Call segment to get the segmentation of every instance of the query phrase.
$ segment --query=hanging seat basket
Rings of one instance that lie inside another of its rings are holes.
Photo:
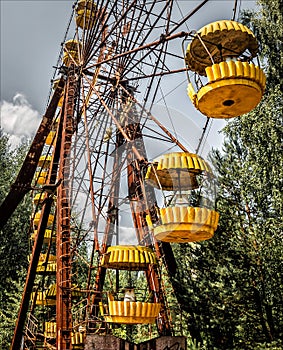
[[[213,236],[218,224],[219,219],[219,215],[216,211],[205,208],[195,207],[168,207],[160,209],[160,224],[153,226],[149,216],[147,218],[148,225],[152,228],[155,238],[158,240],[166,242],[173,242],[180,243],[201,241],[209,239]]]
[[[71,335],[72,348],[75,349],[84,349],[84,344],[86,336],[86,332],[72,332]]]
[[[73,39],[66,41],[64,47],[63,61],[64,65],[68,66],[72,63],[79,64],[80,58],[80,53],[82,46],[81,42],[77,40]]]
[[[129,246],[125,245],[123,246],[113,246],[108,248],[106,253],[103,255],[101,265],[106,268],[124,270],[135,270],[137,271],[142,270],[146,270],[150,264],[156,264],[157,262],[156,256],[150,248],[142,246]]]
[[[32,292],[31,295],[30,299],[33,300],[35,296],[36,293],[36,295],[36,300],[35,304],[37,305],[46,306],[45,292],[44,292],[38,291],[40,292],[34,293],[36,292]]]
[[[90,0],[80,0],[77,5],[76,10],[76,22],[77,26],[83,29],[88,29],[86,30],[93,28],[96,22],[96,15],[97,17],[96,8],[96,4],[94,1]]]
[[[202,114],[212,118],[232,118],[249,112],[257,106],[261,99],[264,92],[266,79],[263,70],[253,63],[248,63],[257,55],[258,47],[257,41],[251,30],[242,24],[234,21],[224,20],[211,23],[205,26],[196,33],[187,48],[185,58],[188,69],[202,76],[206,76],[208,80],[207,84],[195,90],[191,82],[188,86],[188,94],[194,105]],[[197,78],[199,84],[203,85],[202,79]]]

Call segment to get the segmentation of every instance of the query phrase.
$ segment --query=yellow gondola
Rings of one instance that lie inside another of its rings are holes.
[[[148,169],[146,175],[147,182],[161,190],[174,192],[170,200],[164,207],[158,210],[158,221],[153,223],[149,214],[146,219],[149,226],[153,232],[156,239],[165,242],[174,242],[178,243],[198,241],[208,239],[212,237],[217,227],[219,218],[219,214],[210,207],[214,203],[211,199],[201,196],[199,185],[209,193],[215,190],[210,188],[213,183],[213,175],[210,167],[207,162],[197,155],[184,152],[177,152],[163,155],[153,162],[153,163]]]
[[[76,332],[72,332],[71,336],[71,340],[73,349],[84,349],[84,344],[86,336],[86,331],[74,331]]]
[[[83,29],[88,29],[86,30],[93,28],[96,22],[97,11],[96,10],[96,4],[94,1],[90,0],[79,0],[76,9],[76,22],[77,26]]]
[[[44,290],[43,292],[39,291],[37,293],[33,292],[32,292],[31,296],[31,300],[33,300],[36,293],[36,305],[47,306],[55,306],[56,304],[56,300],[51,299],[47,299],[46,297],[46,293]]]
[[[52,321],[54,322],[45,322],[44,327],[44,337],[47,338],[56,338],[56,328],[57,330],[56,322]],[[71,335],[71,340],[73,347],[77,349],[80,348],[76,346],[84,344],[85,338],[85,332],[79,332],[81,331],[77,332],[72,332]]]
[[[190,82],[188,86],[188,94],[195,107],[203,114],[209,117],[216,118],[230,118],[241,115],[250,111],[259,103],[264,92],[266,79],[263,70],[250,61],[256,56],[258,48],[256,39],[252,32],[245,26],[234,21],[223,20],[208,24],[198,31],[187,48],[186,55],[186,64],[189,69],[207,78],[207,83],[196,90]]]
[[[64,47],[63,61],[64,65],[68,66],[72,63],[79,64],[80,59],[81,55],[80,54],[82,46],[81,42],[77,40],[73,39],[66,41]]]
[[[51,285],[50,285],[47,291],[46,292],[46,299],[49,300],[56,300],[56,296],[57,292],[56,288],[57,288],[55,283]],[[72,291],[71,292],[72,298],[77,298],[83,296],[84,294],[77,286],[73,285],[72,287]]]

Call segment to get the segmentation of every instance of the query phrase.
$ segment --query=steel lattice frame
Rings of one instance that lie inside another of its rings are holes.
[[[88,293],[88,307],[95,305],[102,290],[105,277],[105,269],[96,266],[95,255],[101,256],[112,243],[119,243],[119,230],[120,222],[118,208],[122,213],[128,205],[132,216],[138,243],[154,247],[157,254],[168,268],[170,273],[174,273],[174,258],[169,243],[159,244],[150,236],[145,219],[145,214],[150,210],[154,218],[155,195],[153,191],[144,185],[143,174],[148,161],[156,156],[154,151],[147,155],[148,145],[144,135],[152,142],[157,141],[162,146],[156,152],[168,149],[188,150],[174,135],[152,115],[152,108],[156,102],[164,101],[164,96],[174,89],[165,81],[166,77],[177,76],[186,70],[182,50],[182,40],[189,35],[188,31],[180,31],[191,16],[209,0],[202,1],[197,7],[184,16],[180,11],[178,1],[141,1],[104,0],[96,2],[97,19],[93,28],[85,29],[70,26],[69,37],[72,30],[74,34],[71,38],[79,40],[82,44],[79,50],[79,61],[72,60],[71,65],[58,67],[56,72],[63,75],[66,82],[64,104],[59,112],[60,120],[57,131],[63,126],[62,137],[58,137],[57,146],[61,148],[59,178],[62,183],[58,186],[57,217],[58,222],[57,255],[57,312],[57,347],[61,349],[70,349],[71,345],[71,262],[82,242],[87,241],[90,257],[88,263],[89,269],[86,285]],[[156,292],[165,309],[165,301],[159,281],[158,272],[153,271],[147,278],[151,289]],[[172,334],[166,309],[159,321],[159,334]],[[20,318],[20,327],[16,330],[13,350],[18,347],[25,311]],[[31,286],[34,278],[26,281]],[[91,293],[95,296],[91,300]]]

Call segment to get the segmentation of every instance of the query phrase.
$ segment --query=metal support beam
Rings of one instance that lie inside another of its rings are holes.
[[[15,181],[6,197],[0,207],[0,229],[2,229],[24,197],[31,189],[31,185],[36,169],[40,157],[45,143],[46,138],[51,129],[52,124],[56,109],[64,87],[64,80],[61,78],[58,85],[55,90],[45,114],[43,117],[40,125],[21,168]]]
[[[23,335],[24,327],[29,305],[29,303],[36,274],[36,269],[38,264],[39,258],[43,243],[45,230],[47,225],[48,217],[50,213],[53,200],[52,196],[46,198],[42,209],[42,213],[35,240],[27,275],[20,308],[16,324],[13,338],[10,350],[16,350],[20,349]],[[52,98],[44,118],[45,118],[45,123],[42,123],[35,138],[18,177],[15,183],[20,183],[21,178],[20,174],[26,174],[26,180],[30,185],[34,172],[29,172],[30,169],[23,170],[24,166],[28,166],[31,162],[35,162],[36,159],[39,158],[42,151],[41,144],[39,145],[40,153],[37,155],[37,149],[32,158],[32,153],[35,148],[35,146],[43,136],[40,136],[42,132],[46,136],[48,133],[45,128],[51,128],[52,119],[53,119],[58,102],[62,92],[62,88],[59,88],[56,93],[56,97],[54,97],[55,93]],[[57,162],[58,160],[56,156],[57,144],[56,146],[54,158],[51,165],[52,169],[49,184],[55,184],[56,180],[56,175],[54,176],[57,172]],[[17,190],[9,193],[1,207],[1,211],[3,206],[7,206],[7,209],[13,209],[9,203],[17,194],[21,195]],[[9,218],[12,213],[11,211],[5,218],[1,215],[1,223],[5,224],[4,220]],[[61,80],[59,84],[62,87],[64,82]],[[22,192],[22,199],[26,192]],[[24,185],[20,188],[24,191]],[[47,125],[45,125],[47,117]],[[36,164],[37,166],[38,161],[37,159]]]
[[[145,184],[143,174],[144,170],[143,166],[147,163],[147,157],[140,124],[134,108],[128,113],[124,129],[131,142],[127,144],[127,163],[128,179],[129,197],[133,220],[136,231],[137,238],[139,243],[146,246],[150,246],[154,245],[159,259],[162,254],[159,245],[155,240],[151,238],[146,220],[146,215],[150,212],[152,218],[156,221],[158,220],[155,194],[153,188]],[[157,269],[152,267],[150,270],[146,271],[146,276],[148,284],[150,290],[154,292],[154,302],[161,302],[162,308],[157,324],[159,334],[166,335],[172,335],[172,331],[170,325],[169,318],[166,310],[164,294],[160,282],[160,280]],[[131,152],[132,144],[133,142],[138,152],[143,158],[141,159],[137,159],[135,153]],[[173,253],[166,252],[174,265],[175,260]]]
[[[71,66],[67,80],[63,121],[62,137],[60,157],[59,178],[62,182],[58,188],[57,209],[57,241],[56,246],[57,266],[56,283],[57,287],[56,294],[56,322],[57,330],[56,342],[58,350],[68,350],[72,348],[71,339],[72,326],[71,307],[71,239],[71,211],[69,199],[70,190],[69,186],[70,172],[70,158],[72,137],[74,130],[74,116],[76,92],[76,79],[73,66]]]

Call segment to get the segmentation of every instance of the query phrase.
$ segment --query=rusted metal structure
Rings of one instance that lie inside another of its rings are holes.
[[[135,324],[149,325],[155,321],[155,336],[164,336],[164,345],[170,337],[183,334],[172,322],[172,301],[167,300],[168,289],[174,294],[170,278],[176,273],[176,263],[170,242],[195,241],[212,237],[218,223],[218,214],[213,209],[213,190],[209,187],[213,180],[211,169],[201,157],[188,151],[188,147],[178,136],[174,128],[174,115],[169,114],[166,96],[173,94],[176,102],[180,94],[165,79],[176,79],[192,68],[189,45],[185,57],[184,42],[201,40],[195,46],[201,51],[203,42],[195,31],[188,31],[187,21],[209,1],[201,1],[197,8],[179,11],[176,1],[160,1],[80,0],[75,2],[73,16],[75,35],[68,31],[56,72],[62,78],[54,84],[54,90],[44,118],[18,177],[9,194],[1,206],[6,211],[1,220],[2,227],[25,194],[31,190],[35,194],[30,236],[33,243],[29,269],[11,350],[26,349],[58,349],[63,350],[91,348],[94,339],[85,339],[92,335],[109,335],[116,330],[112,325],[117,323],[126,326],[128,331]],[[163,111],[156,117],[155,106],[163,101]],[[199,150],[208,126],[207,122],[195,153]],[[179,301],[175,298],[174,307],[178,308],[177,314],[181,314]],[[146,286],[141,293],[134,293],[143,282]],[[210,39],[214,52],[218,42]],[[167,123],[163,121],[163,114],[168,114]]]

